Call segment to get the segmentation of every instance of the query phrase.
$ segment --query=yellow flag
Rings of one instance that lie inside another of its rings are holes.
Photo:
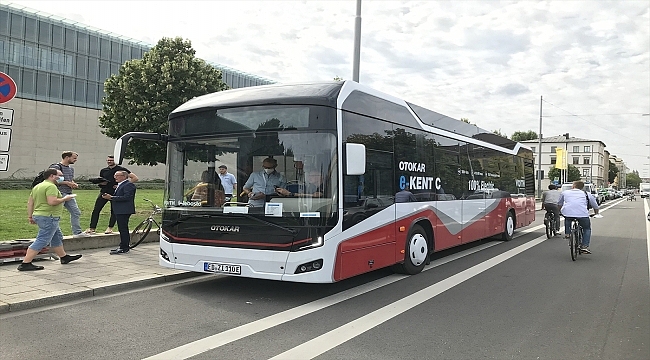
[[[555,167],[558,169],[567,169],[567,165],[565,149],[561,148],[556,148],[556,163]]]

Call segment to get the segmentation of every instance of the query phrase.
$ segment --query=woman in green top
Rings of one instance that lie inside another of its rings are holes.
[[[33,188],[28,199],[28,215],[30,224],[38,224],[39,230],[35,240],[29,247],[23,262],[19,265],[18,270],[22,271],[43,270],[43,266],[32,265],[32,261],[37,254],[50,243],[53,251],[59,256],[61,264],[65,264],[78,259],[83,255],[67,255],[63,247],[63,236],[59,226],[60,219],[63,208],[63,203],[74,198],[77,194],[70,194],[63,197],[56,185],[58,182],[63,181],[62,171],[51,168],[42,172],[45,180]]]

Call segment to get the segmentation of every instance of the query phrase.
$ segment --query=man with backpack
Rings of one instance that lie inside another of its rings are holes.
[[[581,181],[574,181],[572,189],[563,191],[560,195],[558,204],[561,208],[561,212],[565,218],[565,238],[567,238],[571,231],[571,224],[574,219],[578,221],[583,230],[583,236],[582,245],[580,251],[583,254],[592,254],[589,249],[591,233],[591,224],[589,214],[589,209],[593,207],[595,215],[599,213],[599,208],[596,200],[593,195],[582,190],[585,184]]]
[[[76,163],[78,156],[77,152],[69,151],[62,152],[62,161],[48,166],[51,168],[59,169],[63,174],[64,180],[58,184],[58,189],[64,196],[72,194],[74,189],[78,189],[78,184],[74,180],[74,169],[70,165]],[[90,235],[83,232],[80,223],[81,212],[74,197],[63,204],[70,214],[70,219],[73,237],[89,237]]]

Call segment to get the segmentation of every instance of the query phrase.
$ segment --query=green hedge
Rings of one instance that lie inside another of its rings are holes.
[[[33,179],[0,179],[0,190],[9,190],[30,189]],[[142,189],[159,190],[163,190],[165,185],[164,180],[154,179],[156,180],[142,180],[137,182],[137,187]],[[91,183],[87,180],[82,178],[74,180],[79,184],[79,188],[83,190],[89,190],[100,189],[97,185]]]

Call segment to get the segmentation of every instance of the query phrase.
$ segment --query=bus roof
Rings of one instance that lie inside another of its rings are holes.
[[[192,99],[178,107],[169,115],[169,119],[173,118],[182,114],[196,109],[237,107],[242,106],[272,104],[305,104],[335,107],[338,95],[344,82],[338,82],[330,81],[324,82],[293,84],[277,84],[249,87],[222,91],[205,95]]]

